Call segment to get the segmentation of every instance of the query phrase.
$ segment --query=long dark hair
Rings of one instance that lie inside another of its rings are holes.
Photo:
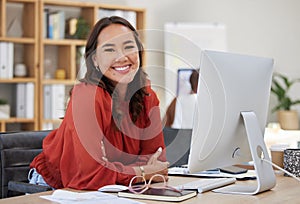
[[[123,113],[118,110],[118,97],[116,92],[114,92],[116,85],[109,79],[103,75],[103,73],[95,67],[92,59],[92,55],[94,54],[97,47],[97,39],[101,31],[106,27],[112,24],[120,24],[125,26],[132,30],[138,49],[139,58],[140,62],[140,66],[132,82],[129,83],[128,86],[125,100],[129,100],[129,111],[131,115],[131,118],[134,123],[137,121],[138,117],[144,109],[144,96],[148,95],[145,87],[146,85],[147,75],[142,68],[143,51],[143,47],[138,34],[135,28],[126,20],[120,17],[116,16],[101,18],[95,25],[89,35],[86,46],[85,51],[85,58],[86,62],[87,70],[86,74],[84,78],[79,81],[84,82],[91,84],[94,84],[107,90],[112,97],[113,103],[113,110],[112,114],[115,119],[120,122]]]

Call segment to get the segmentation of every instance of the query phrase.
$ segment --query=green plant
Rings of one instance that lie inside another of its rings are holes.
[[[4,105],[8,104],[7,100],[5,99],[0,99],[0,105]]]
[[[291,80],[287,77],[284,75],[277,73],[276,72],[273,76],[272,81],[271,92],[276,95],[278,101],[278,105],[273,108],[272,111],[273,112],[280,110],[290,110],[292,105],[300,104],[300,100],[293,100],[289,97],[288,92],[290,90],[291,86],[297,82],[300,82],[300,79],[295,79]]]
[[[77,19],[76,30],[76,31],[73,37],[77,39],[86,39],[88,35],[90,30],[90,26],[89,25],[84,18],[80,17]]]

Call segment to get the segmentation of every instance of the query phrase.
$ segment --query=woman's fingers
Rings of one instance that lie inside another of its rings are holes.
[[[151,173],[151,175],[156,174],[167,174],[168,172],[168,168],[169,162],[165,162],[157,161],[156,163],[144,166],[145,173],[150,175]]]
[[[148,164],[152,164],[156,162],[158,158],[161,154],[162,153],[162,149],[163,148],[159,147],[156,152],[152,155],[147,163]]]

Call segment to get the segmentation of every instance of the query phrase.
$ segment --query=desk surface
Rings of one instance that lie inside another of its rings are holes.
[[[290,177],[285,177],[281,175],[277,175],[277,183],[275,187],[271,190],[253,196],[249,195],[233,195],[208,192],[202,194],[198,194],[197,197],[192,198],[183,202],[184,204],[189,203],[221,203],[223,204],[230,203],[230,204],[238,202],[243,203],[300,203],[300,198],[299,194],[300,190],[300,182]],[[50,191],[46,192],[28,195],[9,198],[4,199],[0,199],[0,204],[14,204],[18,203],[29,204],[46,204],[55,203],[50,201],[43,199],[38,196],[43,195],[47,195],[53,193]],[[171,176],[169,180],[169,185],[177,185],[192,181],[198,178],[184,177],[177,177]],[[236,183],[243,184],[254,184],[257,182],[252,180],[253,181],[239,181]],[[150,203],[157,203],[157,201],[141,200],[141,202]],[[169,201],[164,203],[170,203]]]

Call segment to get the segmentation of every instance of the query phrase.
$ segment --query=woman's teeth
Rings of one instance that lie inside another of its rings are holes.
[[[123,71],[129,68],[129,66],[124,66],[126,67],[115,67],[115,70],[118,71]]]

